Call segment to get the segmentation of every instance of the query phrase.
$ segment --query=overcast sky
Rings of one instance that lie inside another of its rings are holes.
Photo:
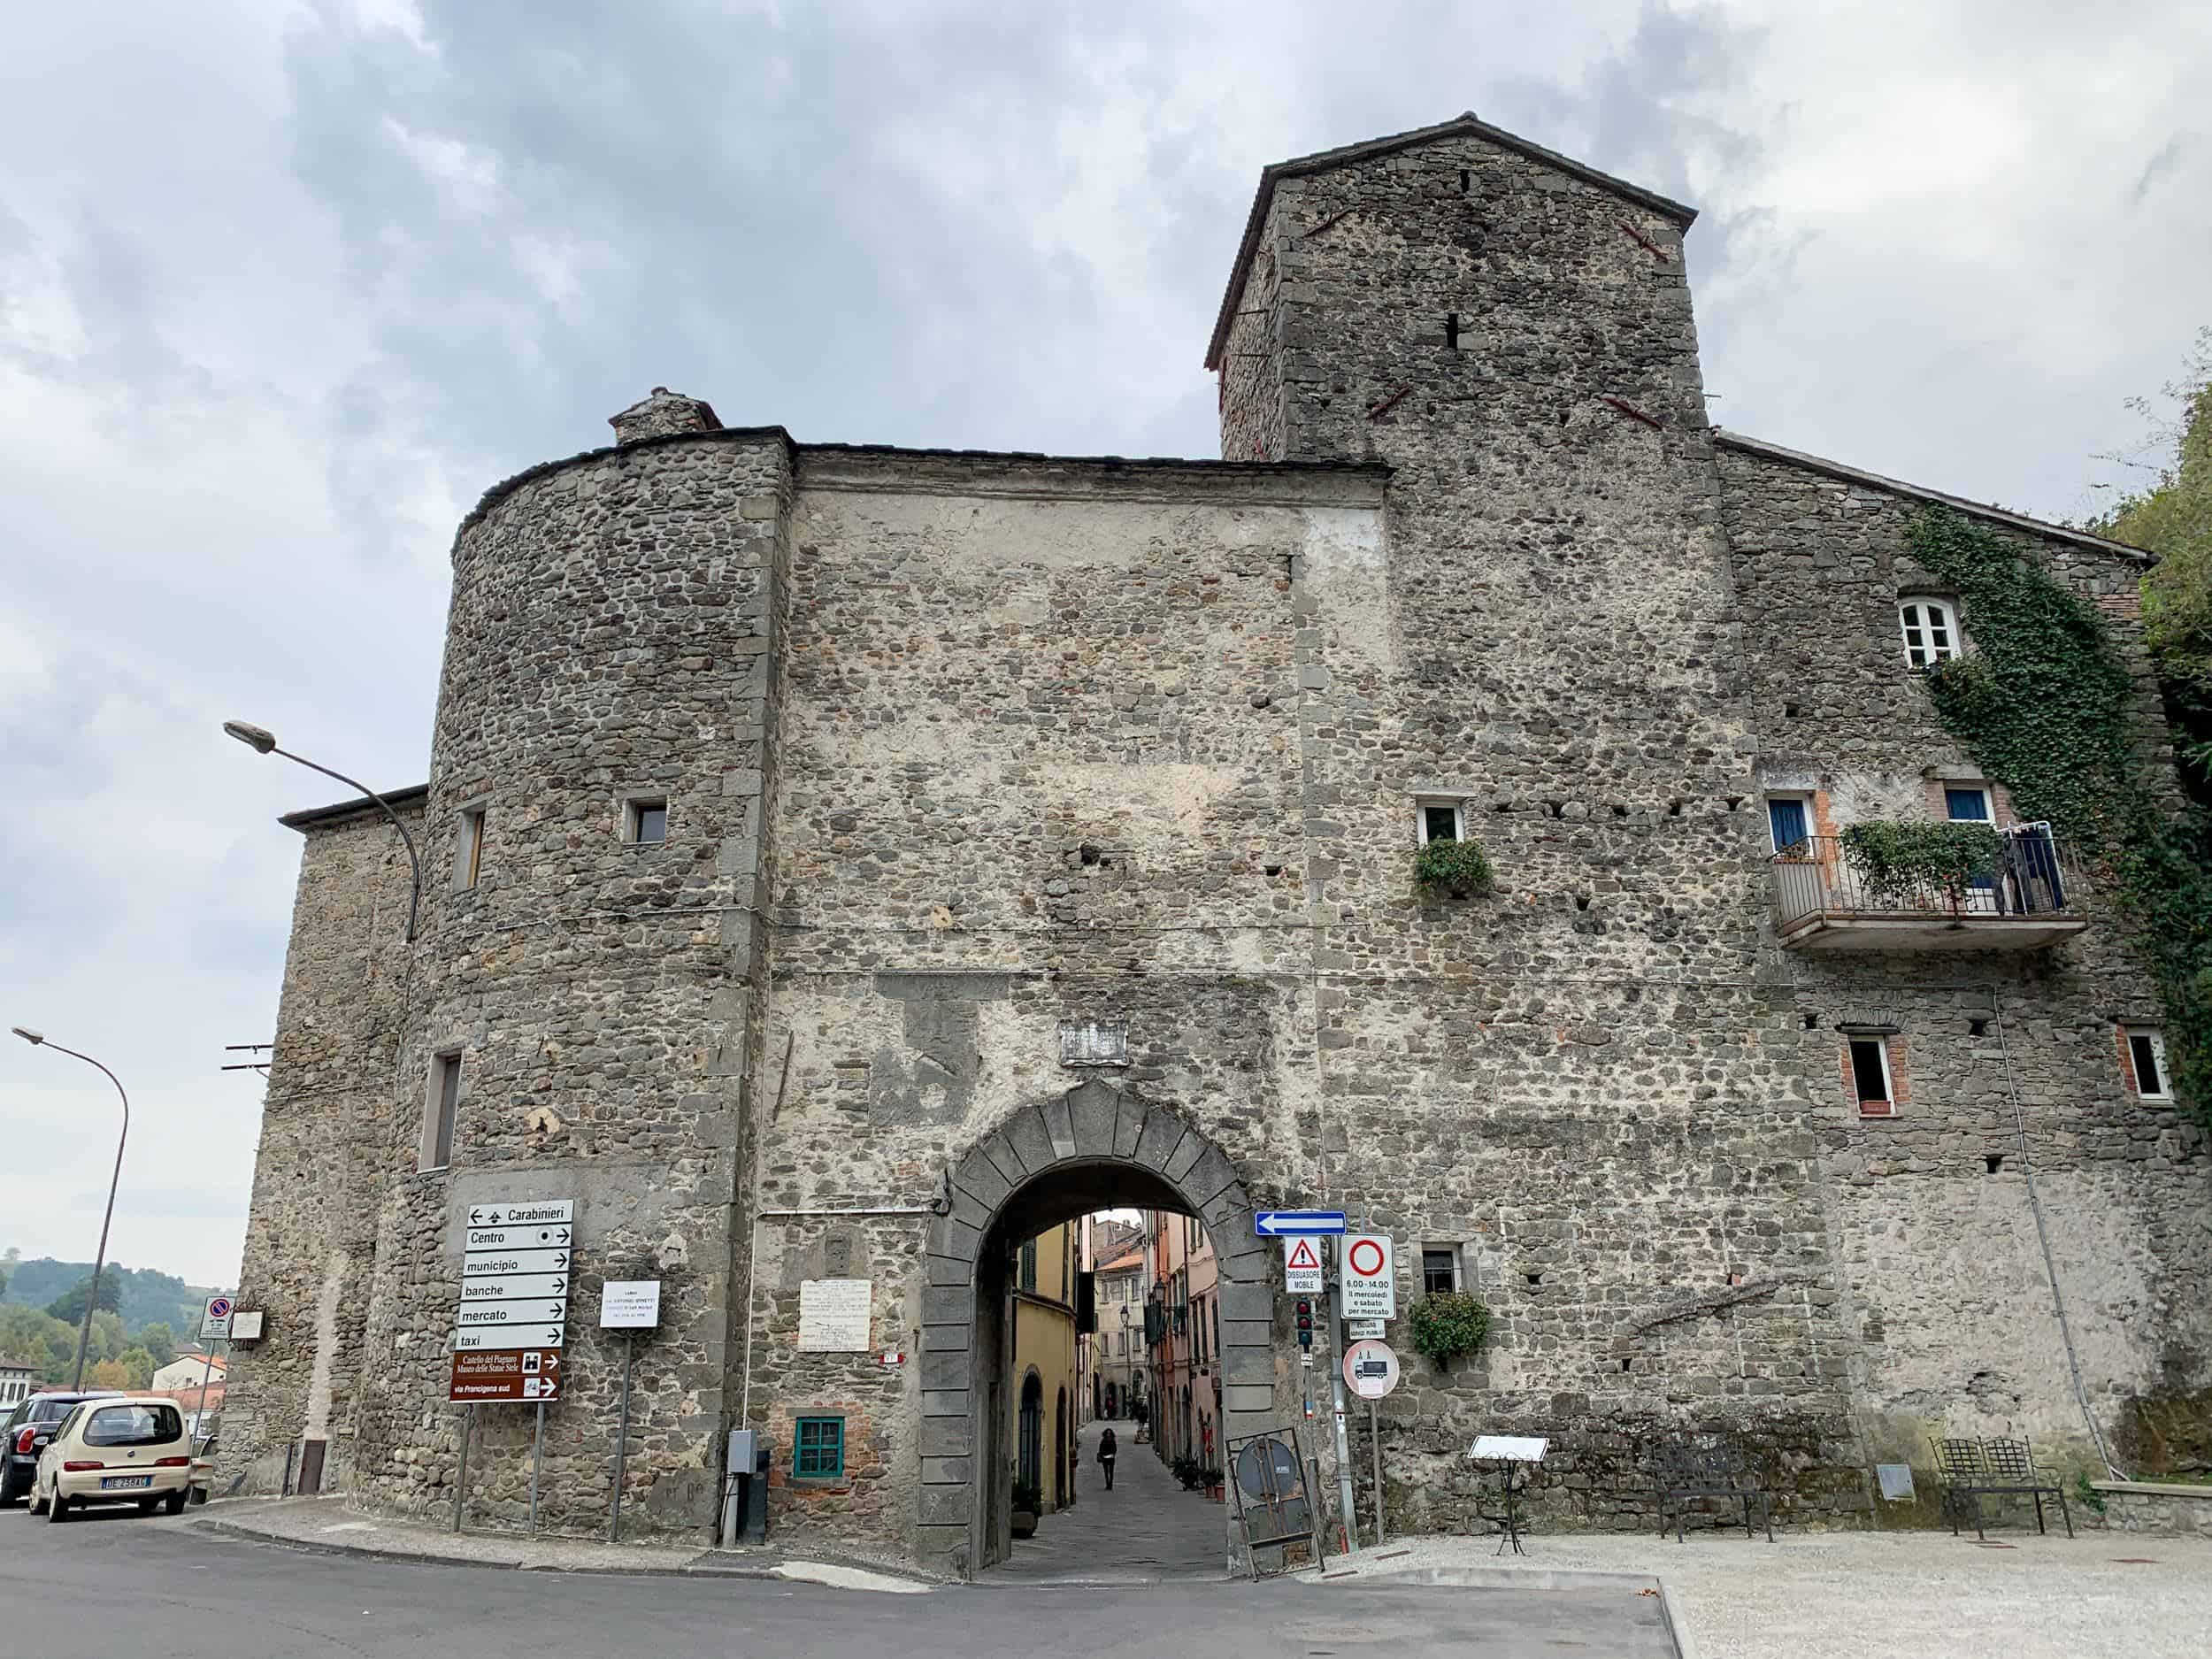
[[[1204,343],[1259,169],[1267,162],[1444,119],[1463,109],[1702,209],[1688,250],[1716,419],[1757,435],[2042,515],[2083,514],[2141,428],[2123,401],[2168,379],[2212,309],[2212,9],[2199,0],[1870,0],[1836,5],[1244,4],[613,5],[570,0],[129,5],[13,7],[0,81],[0,1017],[101,1056],[132,1086],[137,1118],[111,1255],[227,1286],[242,1242],[261,1088],[222,1048],[272,1035],[299,842],[273,816],[343,792],[219,737],[222,718],[254,718],[303,751],[385,787],[425,777],[454,520],[486,486],[530,463],[607,442],[605,418],[658,383],[708,398],[729,424],[784,423],[800,438],[1139,455],[1217,453]],[[104,1079],[65,1056],[0,1048],[0,1247],[86,1257],[96,1240],[117,1113]]]

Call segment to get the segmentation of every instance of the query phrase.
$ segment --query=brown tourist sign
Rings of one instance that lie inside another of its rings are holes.
[[[476,1403],[549,1402],[559,1397],[562,1354],[557,1348],[465,1351],[453,1354],[449,1395],[449,1402]]]

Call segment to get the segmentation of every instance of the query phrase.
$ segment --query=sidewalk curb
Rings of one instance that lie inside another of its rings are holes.
[[[695,1559],[673,1564],[571,1564],[532,1562],[518,1555],[496,1556],[453,1555],[331,1540],[305,1538],[240,1520],[207,1517],[191,1523],[196,1530],[305,1553],[409,1564],[582,1576],[729,1578],[794,1583],[811,1581],[785,1571],[794,1565],[816,1565],[859,1571],[930,1591],[945,1586],[940,1582],[879,1565],[810,1555],[797,1562],[787,1557],[757,1563],[716,1560],[714,1551],[703,1551]],[[556,1540],[548,1541],[578,1543],[591,1540]]]

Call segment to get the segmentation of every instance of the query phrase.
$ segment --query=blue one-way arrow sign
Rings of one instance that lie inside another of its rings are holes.
[[[1261,1236],[1321,1235],[1343,1234],[1347,1230],[1345,1213],[1340,1210],[1263,1210],[1256,1213],[1255,1230]]]

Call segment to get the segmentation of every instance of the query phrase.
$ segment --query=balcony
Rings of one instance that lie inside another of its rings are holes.
[[[2036,950],[2049,948],[2087,929],[2086,884],[2070,849],[2040,830],[2008,833],[1990,870],[1955,885],[1930,880],[1874,879],[1854,863],[1844,837],[1810,836],[1770,858],[1778,940],[1786,948],[1811,951]]]

